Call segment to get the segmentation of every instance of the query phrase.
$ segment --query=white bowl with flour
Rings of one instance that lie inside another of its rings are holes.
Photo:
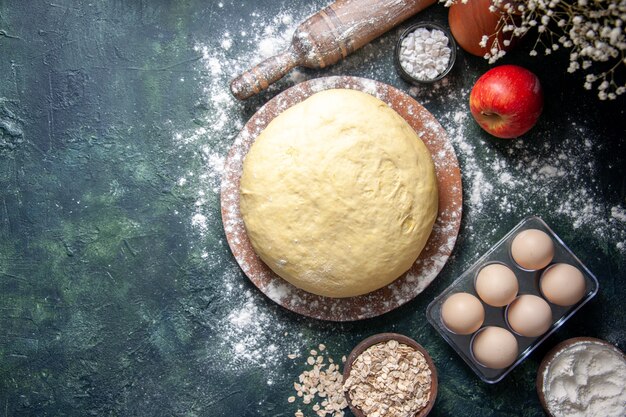
[[[555,417],[622,417],[626,415],[626,356],[618,348],[600,339],[579,337],[567,340],[558,345],[546,355],[539,368],[537,380],[537,390],[542,404],[549,415]]]

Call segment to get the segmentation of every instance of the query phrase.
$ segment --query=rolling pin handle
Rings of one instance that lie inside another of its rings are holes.
[[[269,58],[263,61],[256,66],[240,75],[231,82],[230,87],[232,94],[240,100],[244,100],[268,88],[273,83],[279,80],[297,65],[297,60],[291,49],[278,55]]]

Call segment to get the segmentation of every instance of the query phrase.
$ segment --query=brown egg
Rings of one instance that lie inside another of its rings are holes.
[[[446,327],[452,332],[463,335],[471,334],[480,328],[484,320],[485,314],[483,306],[479,299],[468,293],[456,293],[447,298],[442,306],[441,315],[443,321]]]
[[[540,282],[541,291],[548,300],[554,304],[561,306],[569,306],[575,304],[582,299],[586,291],[586,285],[584,277],[581,271],[577,268],[571,265],[563,263],[559,263],[551,266],[543,273]]]
[[[536,270],[544,268],[552,261],[554,254],[554,245],[552,239],[543,231],[535,229],[528,229],[519,233],[514,239],[511,246],[511,254],[516,263],[524,269],[531,270]]]
[[[497,263],[493,263],[486,266],[481,269],[476,278],[475,287],[480,298],[486,303],[495,307],[501,307],[507,305],[514,300],[517,295],[518,289],[518,281],[513,271],[505,265]]]
[[[510,304],[507,310],[507,319],[510,326],[515,332],[523,336],[530,337],[534,337],[539,336],[546,332],[550,327],[552,323],[552,313],[549,304],[542,298],[534,295],[526,294],[518,297]]]
[[[514,335],[509,331],[503,328],[494,326],[488,326],[476,334],[472,344],[472,351],[476,360],[485,367],[495,369],[501,369],[509,366],[514,362],[518,355],[518,344]]]

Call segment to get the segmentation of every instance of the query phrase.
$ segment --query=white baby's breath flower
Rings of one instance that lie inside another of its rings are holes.
[[[609,35],[611,45],[617,45],[619,39],[624,37],[624,34],[621,28],[622,27],[616,27],[611,30],[611,31]]]
[[[568,49],[569,57],[566,72],[573,73],[581,69],[585,70],[583,87],[590,91],[598,81],[597,91],[599,100],[613,100],[618,96],[626,93],[626,85],[616,84],[616,72],[626,69],[626,0],[568,0],[531,0],[525,1],[491,0],[490,11],[501,16],[493,33],[484,33],[478,44],[489,51],[483,57],[492,64],[505,55],[504,49],[512,45],[511,38],[526,36],[536,30],[537,37],[535,44],[529,54],[537,57],[539,49],[546,55],[563,48]],[[597,72],[592,69],[597,62],[605,63],[604,72]],[[459,0],[438,0],[447,6],[459,2]],[[507,39],[501,40],[503,34],[507,34]],[[463,4],[469,0],[461,0]]]
[[[611,28],[607,26],[605,26],[601,29],[600,30],[600,36],[604,38],[608,38],[610,33],[611,33]]]

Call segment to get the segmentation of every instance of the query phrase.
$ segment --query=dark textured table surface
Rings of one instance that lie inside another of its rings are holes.
[[[571,336],[595,336],[626,349],[624,303],[626,292],[625,127],[624,100],[604,104],[582,88],[581,78],[565,73],[567,55],[528,58],[528,43],[501,61],[523,65],[539,74],[545,89],[545,110],[535,129],[515,141],[498,140],[483,132],[470,117],[467,101],[472,84],[489,66],[484,60],[461,53],[453,71],[443,83],[411,89],[393,69],[392,48],[401,28],[394,30],[326,71],[298,70],[269,91],[242,104],[230,97],[227,82],[238,72],[284,46],[295,24],[328,2],[324,1],[93,1],[66,0],[44,1],[2,0],[0,12],[0,416],[291,416],[302,404],[287,402],[308,351],[323,342],[332,356],[338,359],[366,336],[383,331],[397,331],[418,340],[432,354],[440,375],[439,395],[432,416],[542,416],[534,385],[538,363],[550,347]],[[414,301],[384,316],[360,322],[335,324],[300,317],[274,304],[249,283],[235,262],[226,243],[219,214],[219,181],[225,154],[243,123],[269,98],[298,81],[331,74],[357,75],[385,82],[409,92],[438,118],[450,135],[462,168],[465,201],[462,225],[453,255],[434,283]],[[540,215],[600,279],[600,293],[502,382],[493,386],[481,382],[425,320],[425,306],[479,256],[525,216]],[[445,21],[446,10],[439,4],[411,19]],[[292,361],[289,352],[304,355]]]

